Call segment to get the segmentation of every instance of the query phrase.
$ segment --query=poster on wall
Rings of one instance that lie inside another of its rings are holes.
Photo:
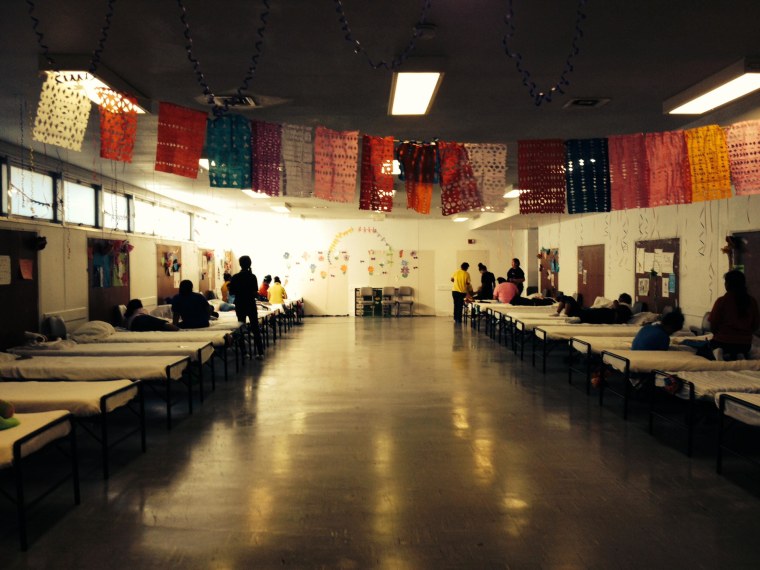
[[[649,291],[649,278],[639,278],[638,283],[638,290],[637,292],[639,296],[644,296],[648,295]]]

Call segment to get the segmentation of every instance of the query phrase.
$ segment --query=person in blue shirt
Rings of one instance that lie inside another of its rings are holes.
[[[660,322],[643,326],[634,338],[632,342],[632,350],[668,350],[670,345],[670,336],[681,329],[684,323],[684,317],[680,309],[677,308],[664,316]]]

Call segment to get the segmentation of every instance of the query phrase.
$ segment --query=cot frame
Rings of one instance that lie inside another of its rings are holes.
[[[20,550],[24,551],[28,550],[27,511],[71,479],[73,483],[74,503],[78,506],[81,501],[76,436],[76,424],[72,419],[73,415],[69,413],[54,420],[21,438],[13,443],[12,475],[15,485],[15,496],[0,487],[0,494],[16,506],[19,531]],[[69,451],[68,455],[71,462],[71,471],[57,480],[49,487],[33,499],[27,501],[24,483],[24,468],[26,461],[22,454],[22,447],[31,440],[51,429],[65,422],[70,423],[70,430],[68,435],[52,441],[36,452],[55,444],[57,448],[62,439],[68,440]]]
[[[723,460],[724,452],[729,452],[755,465],[760,466],[760,461],[726,445],[725,440],[726,433],[734,423],[744,423],[726,415],[725,410],[726,402],[730,401],[740,406],[745,407],[760,413],[760,406],[751,403],[727,393],[721,393],[719,396],[718,409],[719,407],[719,425],[716,462],[716,472],[723,475]]]

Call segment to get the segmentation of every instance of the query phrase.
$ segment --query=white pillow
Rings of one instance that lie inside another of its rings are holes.
[[[627,322],[628,324],[641,326],[647,324],[656,322],[660,319],[660,315],[656,313],[648,312],[641,312],[632,316]]]
[[[612,308],[613,304],[613,301],[604,297],[600,296],[595,299],[595,300],[591,308]]]
[[[77,328],[74,332],[70,334],[70,337],[77,342],[85,343],[90,342],[96,342],[112,335],[115,331],[114,327],[109,323],[102,321],[90,321]]]

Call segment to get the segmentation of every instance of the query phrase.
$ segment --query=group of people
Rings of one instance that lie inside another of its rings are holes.
[[[452,288],[452,295],[454,307],[454,320],[458,323],[462,322],[464,306],[466,301],[475,299],[486,300],[497,300],[502,303],[520,304],[521,295],[524,287],[525,275],[521,268],[519,259],[514,258],[506,278],[500,277],[496,278],[492,272],[488,271],[487,266],[482,263],[478,263],[478,268],[481,275],[481,284],[477,291],[473,290],[471,279],[468,270],[470,266],[467,262],[462,263],[459,269],[451,276]]]
[[[700,355],[713,360],[749,359],[754,335],[760,328],[760,314],[756,299],[749,294],[744,273],[739,270],[731,270],[724,275],[726,293],[715,301],[708,318],[712,335],[711,340],[692,343]],[[470,265],[465,261],[451,277],[455,322],[462,322],[464,306],[469,299],[495,299],[501,303],[528,304],[521,296],[525,277],[518,258],[514,258],[506,278],[496,278],[482,262],[477,265],[482,278],[480,288],[474,292],[468,270]],[[556,314],[579,318],[581,323],[608,324],[625,324],[633,317],[632,299],[629,294],[623,293],[608,306],[584,308],[571,296],[559,296]],[[632,342],[632,350],[667,350],[670,345],[670,337],[684,326],[685,318],[680,309],[675,308],[656,323],[642,327]]]
[[[273,304],[282,304],[288,297],[279,277],[266,275],[260,288],[256,275],[252,273],[252,262],[249,256],[245,255],[239,258],[240,271],[234,275],[224,273],[224,282],[221,288],[222,300],[219,310],[234,310],[239,323],[248,323],[253,336],[258,359],[263,358],[264,347],[258,321],[257,301],[263,300]],[[144,308],[140,299],[131,299],[127,305],[124,317],[124,327],[132,331],[177,331],[181,329],[196,329],[209,327],[214,314],[214,308],[202,294],[193,291],[193,283],[189,280],[182,280],[180,284],[178,294],[171,298],[172,321],[150,315]]]

